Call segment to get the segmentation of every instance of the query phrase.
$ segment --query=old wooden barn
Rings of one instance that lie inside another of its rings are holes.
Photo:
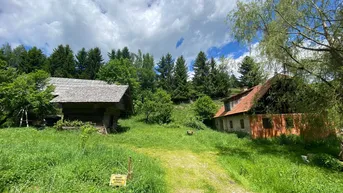
[[[118,119],[122,116],[127,116],[133,112],[133,105],[131,96],[129,86],[125,85],[115,85],[109,84],[104,81],[96,80],[73,79],[67,78],[51,78],[50,83],[55,86],[54,96],[56,97],[50,102],[58,103],[62,110],[63,115],[62,116],[64,120],[77,120],[94,123],[97,127],[103,127],[112,130],[116,128]]]

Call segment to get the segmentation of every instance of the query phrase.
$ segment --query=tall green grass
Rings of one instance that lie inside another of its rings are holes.
[[[186,151],[191,151],[199,156],[207,156],[209,151],[214,152],[213,157],[217,163],[227,171],[234,180],[251,191],[260,192],[343,192],[343,172],[339,172],[304,163],[300,156],[309,153],[333,152],[328,148],[323,148],[319,145],[313,149],[308,148],[298,144],[282,145],[275,143],[262,143],[245,138],[239,138],[234,134],[223,133],[208,129],[196,131],[194,135],[190,136],[185,133],[191,128],[183,126],[183,122],[193,115],[189,104],[183,104],[175,107],[173,114],[174,122],[168,125],[145,124],[139,116],[120,121],[120,125],[125,128],[122,133],[106,135],[93,134],[86,143],[86,153],[82,153],[80,146],[80,133],[76,131],[69,131],[57,132],[51,129],[40,131],[29,129],[6,129],[0,130],[0,191],[23,192],[123,192],[166,192],[165,174],[158,160],[136,153],[129,149],[149,148],[151,152],[157,149],[161,150]],[[116,189],[108,186],[109,178],[112,173],[126,173],[127,158],[133,156],[134,164],[134,178],[124,189]]]
[[[108,192],[165,192],[164,172],[156,160],[121,147],[117,144],[104,140],[106,137],[96,134],[91,136],[86,145],[86,150],[84,153],[80,146],[81,141],[79,132],[75,131],[69,131],[57,132],[51,129],[40,131],[32,129],[21,128],[19,129],[6,129],[0,130],[0,192]],[[130,155],[133,159],[134,173],[133,180],[128,182],[127,187],[123,188],[117,188],[109,187],[109,182],[111,174],[127,174],[127,161]]]
[[[283,192],[287,193],[296,192],[328,192],[332,193],[337,192],[342,192],[343,188],[343,172],[339,172],[318,167],[312,164],[307,164],[302,160],[301,155],[305,155],[310,152],[297,145],[288,145],[266,144],[257,143],[248,139],[238,139],[233,141],[224,143],[218,146],[219,154],[219,160],[223,167],[225,167],[234,179],[253,191],[260,192]]]

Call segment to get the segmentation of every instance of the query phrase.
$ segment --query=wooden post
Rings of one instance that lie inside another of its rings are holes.
[[[130,180],[132,179],[132,160],[130,155],[128,162],[128,172],[127,179]]]

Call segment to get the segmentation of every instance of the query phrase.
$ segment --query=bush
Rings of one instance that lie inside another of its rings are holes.
[[[292,145],[301,144],[302,142],[301,138],[299,137],[301,136],[295,135],[287,135],[283,134],[278,137],[274,139],[278,144],[283,145]]]
[[[81,142],[80,146],[81,146],[83,152],[85,152],[86,146],[86,144],[91,134],[96,132],[98,130],[95,127],[88,123],[83,124],[80,128],[81,130]]]
[[[187,127],[193,128],[199,130],[203,130],[207,128],[207,126],[202,122],[194,118],[192,118],[188,120],[183,124]]]
[[[249,138],[250,136],[250,134],[246,132],[240,131],[232,131],[234,132],[230,132],[236,134],[237,138],[247,138],[245,137]]]
[[[166,91],[158,89],[156,93],[153,94],[151,93],[148,94],[142,106],[142,111],[144,112],[145,116],[145,121],[151,123],[157,123],[161,124],[168,123],[171,121],[171,115],[173,108],[173,104],[171,100],[171,97]]]
[[[60,120],[56,122],[54,126],[55,129],[59,131],[63,130],[63,127],[71,127],[78,128],[84,126],[86,124],[90,124],[88,123],[84,123],[81,121],[74,121]]]
[[[316,154],[311,157],[310,160],[312,163],[320,167],[322,167],[335,170],[342,171],[343,169],[343,165],[339,163],[339,161],[335,158],[333,156],[326,154],[322,153],[320,154]]]
[[[215,104],[212,99],[208,96],[203,96],[196,100],[195,104],[194,102],[194,107],[193,109],[195,113],[195,116],[201,121],[208,120],[212,119],[215,114],[217,109]]]

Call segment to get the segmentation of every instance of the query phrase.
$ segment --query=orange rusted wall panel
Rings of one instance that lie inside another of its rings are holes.
[[[251,115],[250,118],[250,124],[252,136],[252,138],[267,138],[279,136],[282,134],[294,134],[299,135],[300,133],[300,122],[301,114],[274,114],[270,115],[264,114],[260,114],[258,115]],[[263,128],[263,123],[262,119],[264,118],[271,118],[273,125],[272,129],[267,129]],[[285,118],[286,118],[289,117],[293,118],[294,126],[295,127],[286,129],[286,123]]]

